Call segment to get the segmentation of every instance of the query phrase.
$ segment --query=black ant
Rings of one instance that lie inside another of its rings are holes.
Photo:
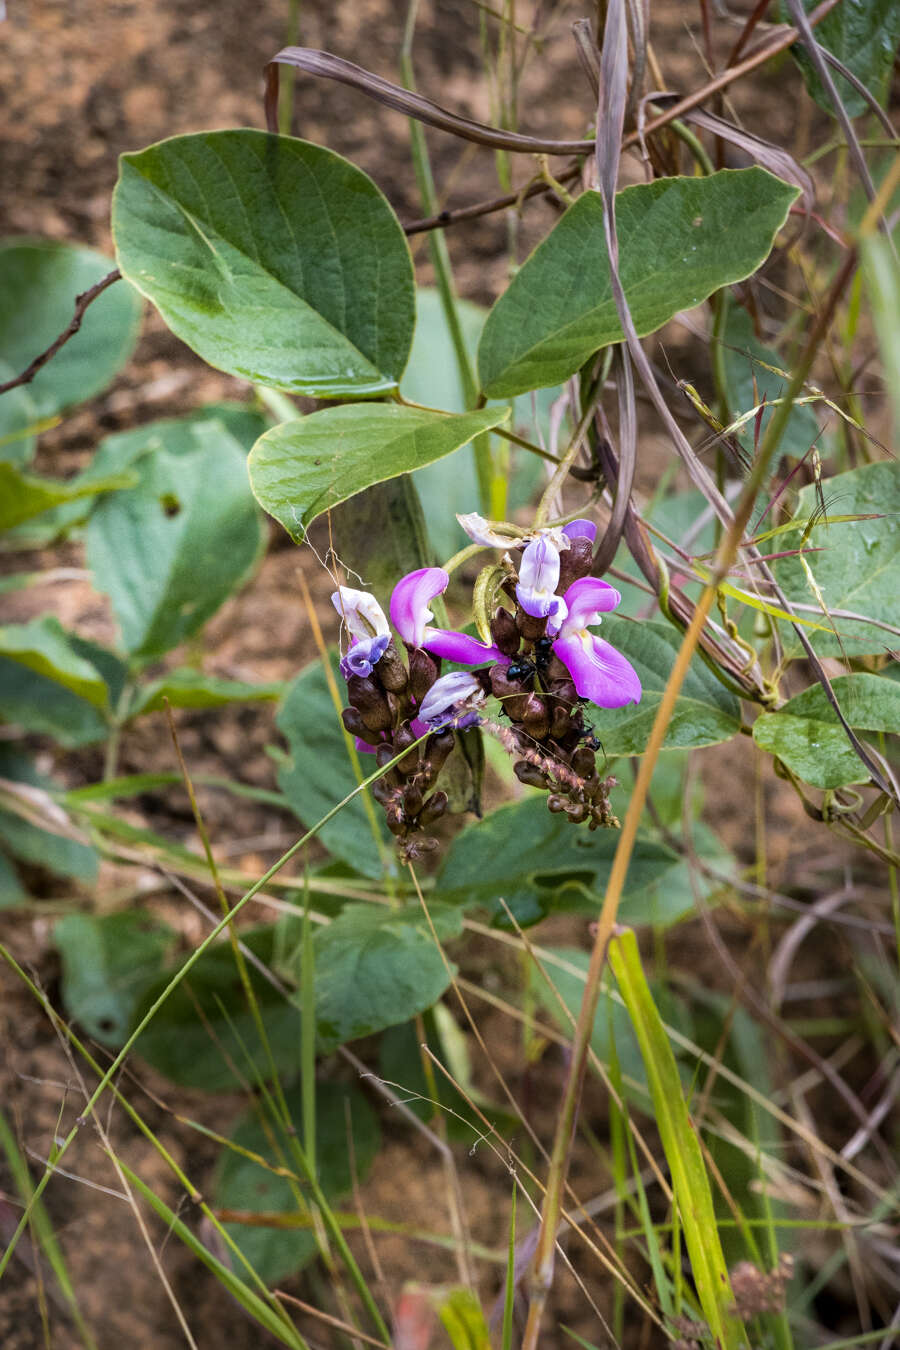
[[[536,664],[524,656],[518,656],[508,665],[506,673],[509,679],[525,682],[533,679],[537,669]]]

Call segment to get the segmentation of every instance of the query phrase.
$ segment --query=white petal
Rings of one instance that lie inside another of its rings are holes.
[[[364,591],[342,586],[331,597],[334,607],[342,616],[351,635],[359,639],[365,639],[389,633],[390,629],[386,616],[374,596]]]

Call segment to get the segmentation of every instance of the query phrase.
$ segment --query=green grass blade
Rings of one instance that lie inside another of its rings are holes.
[[[609,959],[639,1043],[653,1102],[656,1121],[672,1179],[673,1187],[702,1312],[720,1346],[735,1350],[744,1334],[740,1324],[728,1311],[733,1300],[728,1273],[718,1233],[711,1190],[700,1147],[685,1105],[676,1061],[642,969],[636,938],[630,929],[610,941]]]
[[[515,1181],[512,1188],[508,1256],[504,1300],[504,1308],[502,1330],[502,1350],[511,1350],[512,1344],[514,1299],[515,1291],[516,1211],[517,1191]]]

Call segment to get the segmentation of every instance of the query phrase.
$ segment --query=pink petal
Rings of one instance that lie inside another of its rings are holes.
[[[496,646],[486,646],[471,636],[452,630],[445,630],[429,627],[425,631],[421,645],[429,652],[451,661],[469,664],[478,664],[489,660],[507,663],[509,658],[503,656]]]
[[[428,607],[430,601],[445,590],[449,583],[449,574],[441,568],[424,568],[413,572],[402,578],[394,588],[390,603],[390,615],[392,623],[404,642],[413,647],[422,647],[425,627],[433,617]]]
[[[641,699],[642,690],[639,678],[629,661],[608,643],[586,631],[556,639],[553,650],[569,671],[579,695],[604,708],[618,708]]]
[[[568,609],[568,615],[562,627],[562,635],[566,636],[583,629],[598,621],[597,615],[614,610],[621,602],[621,594],[606,581],[592,577],[584,577],[572,583],[567,589],[564,596]]]

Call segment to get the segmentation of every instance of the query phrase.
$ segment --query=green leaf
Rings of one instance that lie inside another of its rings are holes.
[[[330,524],[334,550],[347,571],[363,578],[367,589],[376,594],[388,596],[399,578],[434,562],[414,476],[402,475],[374,485],[332,509]]]
[[[350,744],[334,706],[321,660],[308,665],[289,686],[275,722],[289,744],[289,759],[278,770],[278,785],[293,812],[309,828],[358,786],[359,780],[374,769],[374,758],[364,754],[359,757],[363,770],[357,778],[350,755]],[[343,860],[368,877],[383,876],[383,850],[389,848],[389,837],[381,810],[372,802],[373,816],[369,817],[360,795],[352,800],[318,832],[318,838],[333,856]],[[332,673],[340,689],[344,689],[336,659],[332,659]],[[382,850],[376,844],[370,821],[375,819]]]
[[[401,382],[401,392],[409,401],[452,412],[465,412],[466,402],[453,343],[438,290],[419,286],[416,292],[417,323],[409,362]],[[446,559],[467,544],[467,539],[455,516],[470,511],[480,498],[473,449],[464,448],[415,472],[414,482],[422,502],[430,540],[438,557]],[[510,426],[520,435],[538,443],[550,433],[550,407],[562,391],[555,387],[515,399]],[[505,443],[503,450],[509,461],[507,473],[509,512],[528,504],[541,480],[542,466],[539,457]],[[459,299],[455,305],[463,339],[474,369],[479,339],[488,313],[487,308]]]
[[[14,239],[0,242],[0,358],[18,375],[66,329],[72,319],[76,297],[101,280],[113,267],[112,261],[93,251],[50,241]],[[80,329],[38,373],[27,389],[41,417],[51,415],[70,405],[90,398],[105,388],[130,357],[137,340],[142,310],[142,300],[127,282],[116,282],[87,308]]]
[[[692,307],[723,286],[751,275],[767,256],[798,191],[758,167],[740,170],[724,170],[704,178],[675,177],[628,187],[616,196],[616,216],[620,256],[620,275],[635,327],[640,337],[656,330],[681,309]],[[586,190],[522,266],[489,315],[479,347],[479,368],[484,391],[490,397],[506,397],[567,379],[597,350],[623,339],[611,287],[600,193]]]
[[[238,702],[274,701],[281,697],[284,687],[282,683],[260,684],[229,680],[190,669],[180,669],[172,671],[142,687],[128,710],[128,719],[163,709],[167,700],[172,707],[191,708],[210,708]]]
[[[91,744],[104,740],[109,733],[110,727],[98,708],[51,679],[37,674],[24,665],[0,655],[0,723],[16,725],[27,731],[50,735],[63,747],[70,748]]]
[[[308,1215],[305,1226],[289,1179],[236,1151],[223,1150],[212,1186],[216,1207],[298,1219],[298,1227],[271,1227],[229,1224],[225,1228],[262,1279],[271,1285],[298,1271],[316,1254],[317,1246]],[[355,1176],[350,1161],[349,1126],[356,1177],[362,1182],[368,1174],[379,1148],[380,1134],[377,1118],[366,1098],[353,1086],[327,1082],[316,1084],[316,1176],[325,1196],[336,1199],[351,1190]],[[285,1167],[296,1174],[298,1166],[283,1126],[267,1120],[264,1127],[256,1108],[242,1115],[231,1135],[234,1145],[264,1158],[273,1167]],[[298,1137],[303,1138],[302,1092],[298,1086],[286,1093],[287,1108]]]
[[[414,326],[413,267],[403,231],[386,199],[364,173],[330,150],[299,140],[246,129],[178,136],[122,158],[112,211],[112,225],[120,270],[154,303],[173,332],[212,365],[229,373],[291,392],[320,398],[378,394],[396,386],[407,360]]]
[[[93,511],[87,529],[87,556],[97,587],[110,595],[126,650],[142,659],[160,655],[196,633],[223,602],[244,581],[258,559],[263,543],[262,524],[247,485],[245,453],[219,422],[196,422],[184,429],[194,443],[191,452],[174,454],[165,446],[150,449],[132,462],[139,479],[137,486],[104,499]]]
[[[672,1179],[672,1185],[702,1310],[718,1344],[729,1350],[742,1343],[740,1324],[728,1313],[733,1297],[716,1224],[711,1188],[698,1139],[687,1111],[675,1058],[650,990],[646,982],[634,933],[627,931],[610,941],[608,957],[640,1046],[653,1103],[654,1116]]]
[[[491,1345],[490,1334],[478,1298],[470,1288],[458,1287],[447,1291],[435,1291],[433,1299],[439,1318],[455,1350],[490,1350]]]
[[[25,624],[13,624],[0,627],[0,654],[63,687],[99,709],[106,708],[108,701],[107,687],[94,666],[77,653],[74,647],[73,638],[53,615],[44,615]]]
[[[30,462],[33,456],[35,447],[35,435],[30,430],[40,419],[40,414],[26,386],[18,386],[0,397],[0,462],[14,464],[20,467]],[[0,359],[0,383],[4,383],[21,372],[14,370],[4,361]]]
[[[229,940],[224,938],[200,956],[192,970],[170,994],[136,1044],[136,1053],[177,1084],[212,1092],[226,1091],[255,1082],[256,1075],[269,1077],[269,1063],[245,999],[244,990]],[[247,969],[263,1019],[276,1070],[290,1077],[297,1074],[300,1064],[300,1014],[294,1005],[250,964]],[[270,925],[240,931],[240,939],[261,962],[271,964],[274,948],[274,927]],[[173,971],[169,970],[144,992],[132,1020],[135,1025],[169,984]]]
[[[323,1054],[346,1042],[404,1022],[432,1006],[448,987],[452,975],[435,943],[421,909],[397,911],[366,904],[347,905],[336,920],[316,931],[314,940],[317,1046]],[[454,914],[456,931],[461,931],[462,913]]]
[[[160,974],[175,945],[176,933],[149,911],[132,910],[103,916],[71,914],[57,921],[53,930],[53,941],[60,954],[62,966],[61,992],[68,1014],[94,1039],[113,1050],[124,1043],[137,1005],[144,991]]]
[[[115,475],[85,482],[82,476],[69,480],[59,480],[24,474],[13,465],[0,460],[0,530],[7,530],[62,504],[131,486],[135,480],[132,474]]]
[[[821,686],[816,685],[795,696],[776,712],[761,714],[754,723],[753,737],[759,747],[776,756],[804,781],[823,789],[868,782],[869,774],[851,746]],[[832,688],[848,722],[855,730],[900,733],[900,684],[872,673],[856,673],[832,679]]]
[[[560,1007],[557,994],[573,1018],[577,1019],[583,999],[586,975],[590,962],[590,954],[577,947],[549,945],[542,956],[542,963],[556,993],[551,990],[535,965],[530,966],[529,983],[533,994],[565,1035],[572,1035],[573,1025]],[[599,1059],[607,1066],[611,1062],[613,1042],[623,1075],[639,1082],[644,1080],[642,1060],[627,1010],[607,993],[601,990],[590,1039],[591,1046]]]
[[[521,924],[531,924],[556,911],[597,914],[602,901],[618,839],[616,830],[587,831],[574,828],[547,808],[546,794],[541,793],[489,813],[484,820],[468,827],[454,838],[436,877],[436,899],[466,908],[487,906],[498,924],[508,924],[498,897],[503,898]],[[663,925],[672,924],[692,910],[695,903],[688,862],[666,844],[642,833],[635,845],[619,915],[623,923]],[[712,834],[697,823],[693,842],[698,852],[725,874],[731,862]],[[716,887],[705,877],[695,875],[694,884],[707,899]]]
[[[744,309],[732,304],[728,311],[723,338],[722,355],[729,408],[734,418],[766,401],[781,398],[790,380],[769,367],[784,369],[784,361],[777,352],[767,347],[756,339],[751,318]],[[809,404],[794,404],[780,443],[780,452],[802,458],[819,437],[819,424]],[[737,432],[737,439],[749,454],[754,454],[755,427],[749,424]],[[762,413],[760,439],[764,433],[773,414],[773,410]]]
[[[641,703],[619,709],[604,709],[588,706],[587,718],[609,757],[640,755],[644,752],[659,705],[681,643],[681,634],[672,625],[647,621],[635,621],[610,615],[603,618],[601,636],[628,657],[640,677],[643,691]],[[695,748],[728,740],[738,732],[740,725],[740,706],[737,698],[725,689],[699,657],[694,656],[666,731],[663,749]]]
[[[263,508],[277,519],[298,543],[303,541],[308,526],[317,516],[371,485],[410,472],[447,455],[508,418],[510,409],[501,407],[454,415],[392,404],[348,404],[316,412],[301,419],[281,424],[262,436],[251,453],[249,464],[252,489]]]
[[[60,876],[71,877],[84,884],[96,882],[99,860],[96,850],[87,844],[41,828],[12,810],[0,810],[0,842],[9,854],[20,861],[44,868]],[[23,783],[46,792],[51,792],[59,787],[53,780],[38,772],[31,758],[7,747],[0,746],[0,777],[18,783]]]
[[[816,528],[814,542],[822,550],[804,559],[829,609],[846,610],[897,626],[897,583],[900,547],[900,463],[880,462],[836,475],[823,484],[826,507],[844,515],[878,514],[881,518],[834,523]],[[826,632],[806,630],[814,650],[821,656],[877,654],[895,646],[898,640],[889,632],[856,620],[839,618],[834,621],[841,639]],[[800,559],[794,556],[775,563],[775,575],[788,600],[817,606],[818,602]],[[801,489],[795,514],[799,532],[783,536],[783,548],[798,547],[804,527],[817,508],[814,483]],[[793,630],[784,625],[782,629],[786,655],[798,656],[803,650]],[[827,622],[821,615],[802,612],[804,616]]]
[[[27,899],[27,894],[16,870],[9,860],[5,856],[0,850],[0,910],[20,907]]]
[[[860,241],[862,269],[874,324],[878,338],[885,385],[892,403],[895,444],[900,442],[900,269],[893,251],[895,245],[882,235],[872,235]]]
[[[894,0],[842,0],[821,21],[814,30],[816,42],[836,56],[869,90],[882,106],[886,103],[891,72],[900,39],[900,10]],[[808,92],[818,105],[834,117],[835,113],[833,102],[820,80],[802,43],[794,43],[790,51],[802,71]],[[868,111],[867,103],[848,81],[832,70],[832,77],[848,114],[854,118]],[[809,13],[815,6],[815,0],[803,0],[804,8]],[[791,22],[788,8],[782,4],[782,13],[786,22]]]

